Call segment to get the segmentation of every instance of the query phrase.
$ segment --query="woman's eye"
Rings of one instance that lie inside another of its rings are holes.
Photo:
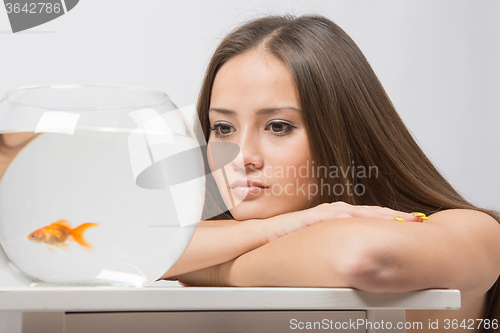
[[[272,125],[271,123],[271,128],[273,132],[279,132],[283,131],[284,125],[281,123],[273,123]]]
[[[221,138],[225,137],[229,135],[234,131],[232,126],[228,124],[224,123],[216,123],[218,124],[214,124],[210,129],[212,133],[214,133],[215,136]]]
[[[297,128],[286,122],[279,121],[276,121],[269,123],[267,127],[273,135],[279,136],[283,136],[289,134],[292,130],[293,129]]]
[[[231,128],[229,126],[225,125],[220,125],[218,128],[219,132],[224,135],[228,135],[231,131]]]

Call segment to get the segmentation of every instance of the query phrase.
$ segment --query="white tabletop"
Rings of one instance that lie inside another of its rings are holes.
[[[370,309],[384,310],[395,309],[460,309],[460,292],[456,290],[430,290],[389,294],[374,294],[346,288],[255,288],[181,287],[155,286],[157,287],[133,288],[90,287],[80,288],[72,287],[0,288],[0,311],[19,311],[23,312],[38,311],[90,312],[99,311],[188,311],[199,310],[203,311],[220,310],[328,310],[347,309],[351,310]]]

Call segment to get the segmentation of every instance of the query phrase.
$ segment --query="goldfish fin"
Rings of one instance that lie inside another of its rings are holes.
[[[87,242],[83,236],[83,234],[88,228],[97,226],[99,224],[97,223],[85,223],[71,230],[71,235],[76,242],[81,246],[85,248],[92,248],[93,246]]]
[[[48,250],[51,252],[55,252],[54,248],[50,246],[49,245]]]
[[[71,250],[68,246],[71,244],[65,243],[60,245],[59,244],[59,248],[60,248],[66,252],[71,252]]]
[[[68,221],[64,219],[61,219],[57,221],[52,223],[51,225],[57,225],[66,227],[71,229],[72,227],[71,225]]]

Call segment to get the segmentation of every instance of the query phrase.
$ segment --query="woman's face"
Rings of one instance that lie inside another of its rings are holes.
[[[226,181],[222,172],[215,172],[214,176],[222,196],[231,213],[236,220],[243,220],[255,218],[266,218],[307,208],[312,200],[311,188],[315,183],[311,170],[312,164],[307,135],[302,120],[299,100],[295,88],[292,77],[286,66],[280,59],[263,51],[250,51],[232,58],[221,67],[215,78],[212,91],[209,115],[211,130],[209,142],[228,142],[236,144],[240,147],[240,155],[224,168]]]

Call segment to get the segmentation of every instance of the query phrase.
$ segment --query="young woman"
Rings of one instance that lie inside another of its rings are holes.
[[[462,297],[462,308],[456,311],[407,311],[407,321],[434,319],[500,319],[500,227],[496,213],[475,207],[460,196],[428,160],[405,127],[373,71],[359,49],[343,30],[326,18],[317,16],[289,17],[262,17],[241,26],[224,39],[211,59],[201,91],[197,109],[205,139],[209,143],[228,142],[239,145],[242,154],[227,166],[224,173],[214,173],[214,180],[221,193],[220,198],[208,198],[205,209],[229,207],[230,212],[201,223],[183,256],[164,276],[191,285],[330,287],[350,287],[372,292],[400,292],[431,288],[460,289]],[[481,328],[482,332],[500,332],[490,326]]]

